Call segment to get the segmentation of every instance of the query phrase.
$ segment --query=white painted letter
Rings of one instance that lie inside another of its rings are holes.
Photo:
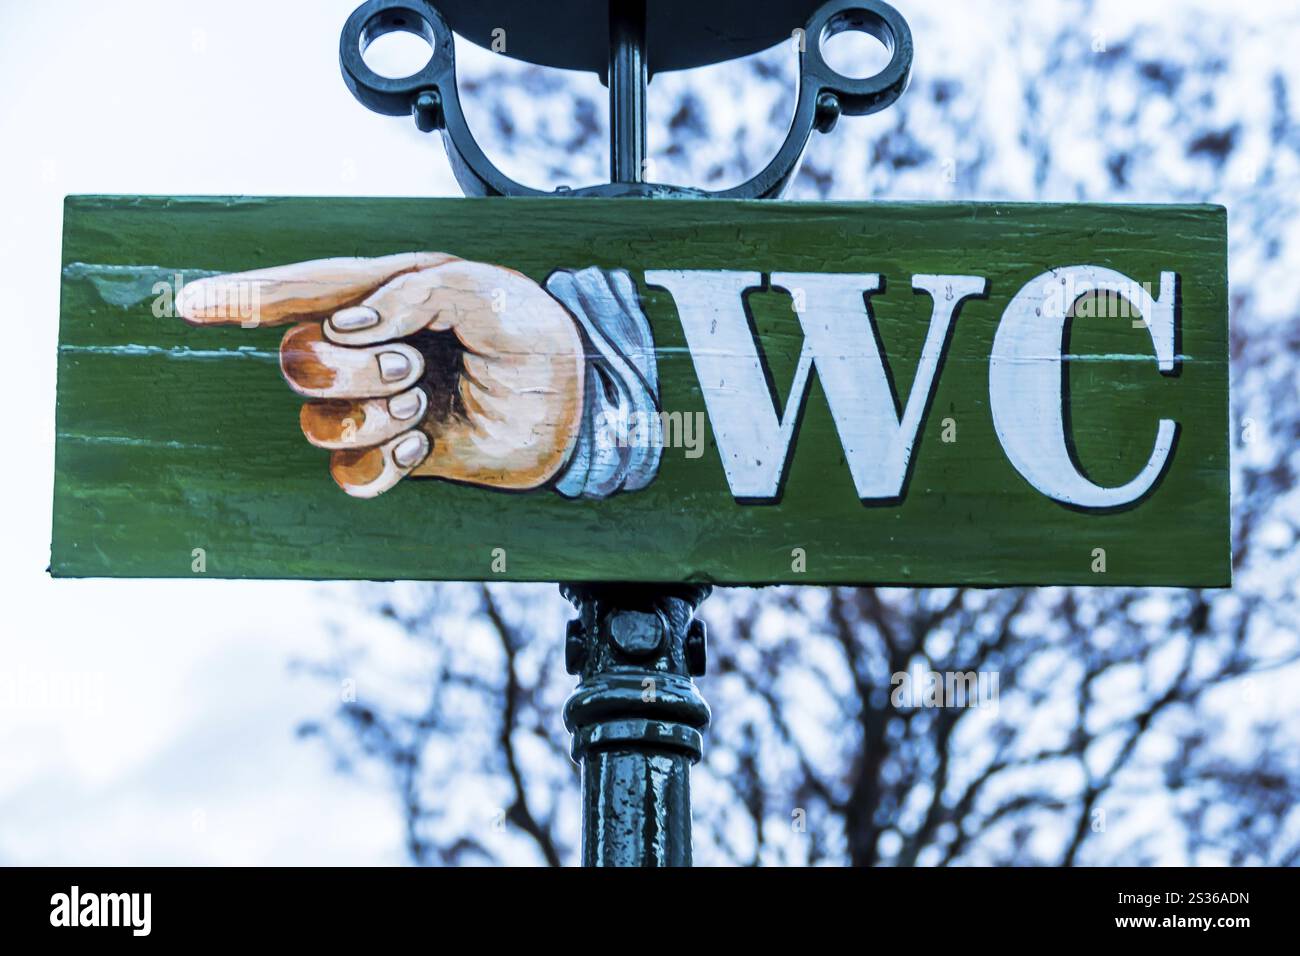
[[[1160,419],[1152,453],[1140,473],[1125,485],[1109,488],[1098,486],[1080,472],[1072,457],[1064,422],[1063,343],[1072,304],[1085,294],[1105,293],[1126,298],[1145,318],[1161,374],[1175,373],[1182,358],[1175,351],[1178,323],[1176,273],[1162,272],[1158,300],[1137,282],[1111,269],[1085,265],[1050,270],[1027,283],[1016,295],[1003,314],[994,339],[989,368],[990,402],[996,433],[1011,463],[1034,488],[1059,502],[1083,508],[1106,509],[1129,505],[1149,491],[1164,471],[1177,436],[1178,425],[1170,419]]]
[[[778,499],[793,435],[814,367],[820,377],[859,498],[866,500],[895,499],[902,494],[918,428],[933,391],[954,316],[963,299],[983,293],[986,283],[981,277],[920,275],[913,278],[913,290],[928,292],[934,301],[929,328],[910,394],[900,417],[866,297],[880,288],[878,274],[775,273],[771,284],[806,302],[797,315],[805,337],[784,410],[779,414],[745,309],[744,292],[760,285],[761,275],[752,272],[659,270],[646,272],[646,283],[665,287],[673,295],[709,413],[731,492],[737,499]]]
[[[805,337],[805,353],[810,352],[828,401],[859,498],[866,500],[887,500],[901,497],[919,426],[930,399],[947,345],[954,316],[964,299],[984,294],[986,279],[972,276],[914,275],[913,291],[929,293],[933,305],[927,334],[912,386],[901,414],[874,328],[874,319],[865,295],[878,291],[880,277],[805,273],[777,273],[772,275],[772,286],[792,290],[799,287],[808,293],[808,308],[800,317]]]

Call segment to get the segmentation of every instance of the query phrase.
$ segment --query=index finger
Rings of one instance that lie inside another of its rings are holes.
[[[177,297],[176,308],[185,321],[198,325],[274,326],[324,316],[360,301],[394,277],[452,261],[457,257],[439,253],[403,253],[375,258],[335,258],[310,261],[201,279],[186,284]]]

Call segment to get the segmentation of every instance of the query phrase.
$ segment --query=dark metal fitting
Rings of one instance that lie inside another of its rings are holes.
[[[905,91],[913,61],[913,41],[905,19],[884,0],[829,0],[817,7],[808,2],[702,5],[687,18],[696,28],[685,33],[675,5],[616,2],[618,29],[609,36],[608,58],[590,49],[578,56],[572,29],[557,12],[560,5],[521,0],[484,4],[477,0],[366,0],[347,21],[340,40],[340,64],[346,84],[362,105],[385,115],[414,115],[420,130],[441,129],[453,171],[465,194],[473,196],[541,196],[549,193],[519,184],[500,171],[485,155],[467,125],[457,92],[454,40],[448,17],[475,42],[489,46],[497,29],[508,29],[514,56],[551,65],[598,67],[611,85],[614,140],[611,155],[618,158],[613,183],[553,191],[548,195],[621,197],[759,199],[779,197],[795,175],[812,131],[830,132],[841,115],[865,115],[886,108]],[[747,182],[721,191],[639,182],[647,148],[644,127],[645,87],[656,56],[665,57],[658,69],[684,68],[744,54],[793,34],[801,40],[795,113],[783,143],[770,162]],[[845,76],[829,66],[820,50],[825,39],[850,29],[873,35],[892,53],[889,63],[875,75],[863,78]],[[423,36],[434,50],[427,64],[414,74],[398,78],[382,77],[364,63],[364,49],[377,37],[396,30]],[[672,31],[673,43],[654,45],[656,31]],[[802,27],[793,19],[812,9]]]
[[[686,676],[664,671],[655,672],[623,668],[593,675],[584,679],[565,703],[563,715],[566,726],[572,734],[599,725],[636,720],[661,725],[679,725],[702,731],[710,723],[710,710],[693,682]],[[575,741],[575,760],[584,748]]]
[[[662,646],[669,627],[660,612],[620,609],[611,613],[605,622],[611,643],[625,656],[634,660],[644,659],[655,655]]]
[[[432,132],[442,127],[444,123],[441,98],[436,90],[427,90],[418,95],[413,105],[412,110],[417,128],[424,132]]]
[[[584,629],[580,619],[574,619],[567,622],[565,646],[565,663],[566,671],[572,675],[579,675],[586,663],[587,657],[587,650],[584,639]]]
[[[580,762],[585,754],[601,750],[617,750],[632,747],[653,751],[679,753],[685,756],[694,764],[703,757],[703,735],[699,729],[684,724],[640,718],[632,718],[595,724],[581,728],[574,733],[572,748],[573,759]]]
[[[841,107],[838,97],[833,92],[821,92],[818,97],[815,112],[814,125],[818,132],[825,134],[831,132],[841,115]]]
[[[685,640],[685,653],[688,671],[692,677],[704,676],[707,668],[707,628],[704,622],[698,618],[692,620],[687,632]]]

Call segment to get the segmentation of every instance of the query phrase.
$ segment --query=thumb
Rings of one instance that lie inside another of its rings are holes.
[[[375,258],[336,258],[310,261],[201,279],[185,285],[178,296],[176,306],[180,317],[193,325],[275,326],[323,316],[359,302],[394,277],[455,259],[440,253],[403,253]]]

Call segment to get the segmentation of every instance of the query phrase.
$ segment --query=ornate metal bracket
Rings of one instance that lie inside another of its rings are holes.
[[[730,189],[713,192],[681,186],[641,182],[646,149],[644,134],[645,89],[648,75],[645,57],[644,14],[611,24],[608,78],[611,96],[611,183],[549,193],[519,184],[502,173],[483,153],[467,124],[458,96],[453,34],[442,14],[426,0],[369,0],[350,15],[340,39],[340,64],[347,86],[361,103],[373,111],[392,116],[412,115],[422,131],[441,130],[456,179],[467,196],[635,196],[750,199],[779,197],[795,174],[813,130],[829,133],[841,115],[866,115],[889,107],[907,87],[913,55],[912,36],[904,18],[882,0],[831,0],[815,10],[801,28],[792,27],[787,36],[799,45],[799,79],[795,113],[785,140],[773,159],[748,182]],[[880,40],[893,54],[887,66],[874,76],[860,79],[842,76],[828,65],[820,48],[825,39],[847,30],[865,31]],[[419,72],[399,79],[381,76],[364,63],[364,50],[378,37],[398,30],[423,36],[434,53]]]

